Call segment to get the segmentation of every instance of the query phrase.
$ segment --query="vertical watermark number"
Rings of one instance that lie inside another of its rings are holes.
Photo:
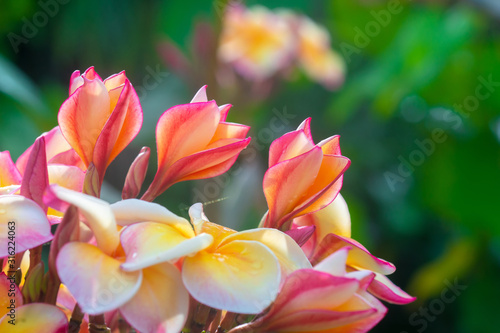
[[[8,271],[7,277],[10,282],[10,285],[8,291],[8,296],[10,300],[7,307],[8,312],[7,315],[11,319],[7,322],[12,325],[15,325],[16,311],[16,267],[15,250],[16,226],[15,221],[8,221],[8,236],[7,251],[8,255],[7,259]]]

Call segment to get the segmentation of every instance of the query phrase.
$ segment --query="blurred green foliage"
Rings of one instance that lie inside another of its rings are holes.
[[[332,93],[300,76],[293,82],[284,84],[264,102],[250,105],[235,105],[229,120],[244,120],[252,126],[258,157],[250,167],[241,162],[221,178],[210,199],[226,199],[209,205],[214,220],[238,228],[255,226],[266,209],[260,183],[265,169],[269,140],[259,139],[259,129],[267,127],[274,110],[287,110],[294,117],[283,131],[290,130],[311,115],[314,139],[319,140],[336,133],[342,135],[343,154],[352,159],[352,165],[346,174],[342,191],[352,211],[353,235],[376,255],[394,262],[398,269],[392,278],[399,285],[420,298],[416,304],[403,307],[389,306],[389,314],[373,332],[495,332],[496,301],[500,296],[497,279],[500,273],[500,194],[500,83],[500,38],[499,17],[487,8],[488,1],[305,1],[265,1],[269,7],[288,7],[306,14],[327,27],[332,35],[332,46],[344,56],[348,69],[345,86]],[[195,25],[202,20],[216,27],[220,25],[220,12],[225,0],[205,1],[70,1],[59,3],[46,23],[36,27],[37,32],[16,47],[12,45],[13,34],[23,37],[23,30],[43,8],[35,1],[20,0],[2,3],[0,26],[0,150],[10,150],[15,159],[42,133],[56,125],[58,108],[67,96],[67,83],[73,70],[84,70],[93,64],[103,77],[125,69],[134,86],[141,87],[148,72],[157,68],[170,73],[157,51],[158,44],[167,39],[174,41],[186,54],[190,55]],[[188,102],[195,91],[175,75],[167,75],[142,97],[145,121],[141,135],[112,165],[108,175],[110,200],[117,198],[128,166],[143,144],[154,147],[154,126],[161,113],[171,105]],[[175,185],[160,199],[168,208],[185,216],[187,206],[200,199],[200,193],[214,184],[207,181]],[[456,280],[468,287],[441,311],[432,308],[449,282]],[[388,11],[394,3],[400,3],[397,15]],[[437,129],[442,133],[439,143],[432,135]],[[477,98],[477,89],[488,94],[487,98]],[[153,155],[148,180],[155,172]],[[430,307],[431,319],[421,314]],[[495,82],[486,87],[483,80]],[[233,102],[220,99],[220,104]]]

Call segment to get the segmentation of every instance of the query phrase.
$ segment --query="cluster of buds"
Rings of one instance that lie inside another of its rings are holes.
[[[82,74],[77,71],[71,76],[68,99],[60,107],[57,127],[39,137],[14,163],[8,151],[0,152],[0,269],[0,331],[33,332],[43,327],[43,332],[216,332],[366,332],[382,319],[387,310],[378,299],[397,304],[404,304],[415,300],[385,277],[395,271],[394,265],[374,256],[351,236],[349,210],[340,192],[344,173],[351,162],[341,154],[338,135],[315,144],[312,138],[309,119],[273,142],[269,154],[269,168],[264,177],[263,189],[268,205],[258,228],[239,232],[210,221],[199,202],[191,206],[188,220],[152,201],[177,182],[215,177],[227,171],[250,142],[248,126],[225,121],[231,106],[208,101],[205,86],[199,90],[190,103],[171,107],[160,117],[156,129],[158,159],[156,175],[150,185],[142,191],[151,149],[144,147],[130,167],[124,183],[122,200],[111,204],[99,198],[107,167],[140,131],[143,117],[141,105],[132,85],[123,72],[102,80],[92,67]],[[42,261],[42,247],[49,243],[48,259]]]

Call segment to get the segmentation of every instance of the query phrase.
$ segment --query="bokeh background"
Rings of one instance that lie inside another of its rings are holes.
[[[327,28],[332,37],[331,45],[342,57],[347,69],[344,85],[333,92],[308,79],[303,73],[292,71],[286,79],[275,83],[263,99],[256,98],[251,84],[238,94],[215,78],[215,50],[226,1],[152,1],[2,0],[0,14],[0,151],[9,150],[15,160],[40,134],[56,125],[58,109],[67,96],[69,78],[72,72],[94,66],[102,78],[125,69],[142,102],[145,119],[141,133],[131,146],[113,163],[107,174],[106,200],[118,200],[129,164],[143,145],[155,148],[154,131],[156,120],[169,106],[188,102],[200,86],[208,83],[208,95],[220,104],[234,104],[228,120],[252,125],[253,143],[230,171],[217,179],[177,184],[158,199],[175,213],[187,216],[187,206],[198,201],[206,202],[209,218],[239,230],[256,226],[266,209],[261,183],[267,161],[267,150],[272,140],[297,126],[307,117],[312,117],[312,130],[315,141],[340,133],[342,153],[353,161],[346,174],[342,191],[352,214],[353,237],[362,243],[374,254],[392,262],[398,267],[391,279],[419,300],[407,306],[389,306],[388,314],[373,332],[497,332],[500,265],[500,23],[500,6],[497,0],[385,1],[380,0],[322,1],[297,0],[260,2],[271,8],[283,7],[302,13]],[[377,21],[378,13],[398,4],[403,9],[383,22]],[[147,183],[155,173],[155,159],[152,155]],[[186,58],[173,56],[171,45],[176,45]],[[279,130],[269,124],[280,118]]]

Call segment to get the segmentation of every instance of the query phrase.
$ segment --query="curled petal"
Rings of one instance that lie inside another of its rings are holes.
[[[192,238],[188,238],[173,227],[165,224],[150,222],[146,222],[129,226],[124,229],[121,234],[121,242],[127,257],[126,261],[121,265],[122,269],[128,271],[134,271],[160,263],[177,259],[187,255],[195,254],[211,245],[213,241],[213,236],[206,234],[202,234]]]
[[[279,289],[280,279],[280,272],[279,263],[276,257],[266,246],[254,241],[236,240],[218,248],[216,252],[201,251],[194,256],[185,258],[182,270],[183,281],[190,294],[200,302],[211,307],[238,313],[253,314],[261,312],[274,301]]]
[[[89,244],[77,242],[71,242],[62,247],[57,258],[56,264],[58,272],[62,282],[66,285],[81,307],[83,312],[93,315],[99,314],[116,309],[131,299],[140,287],[142,280],[142,272],[125,272],[120,269],[121,262],[107,255],[98,248]]]
[[[144,333],[173,332],[179,332],[183,329],[187,318],[189,305],[189,295],[182,282],[181,275],[176,267],[168,263],[164,263],[149,267],[143,270],[143,280],[140,288],[133,298],[119,309],[125,319],[129,323],[137,330]]]
[[[57,307],[52,305],[40,303],[32,303],[20,307],[16,309],[14,325],[8,322],[12,319],[7,315],[6,315],[0,319],[0,332],[23,333],[39,332],[43,326],[43,332],[50,333],[62,333],[67,332],[68,326],[68,320],[64,312]]]
[[[368,291],[375,296],[390,303],[397,304],[407,304],[412,302],[416,300],[416,297],[411,296],[397,286],[389,279],[385,276],[379,273],[375,273],[375,278],[368,287]]]
[[[111,204],[111,208],[116,219],[118,225],[125,226],[140,222],[156,222],[169,225],[181,232],[181,234],[188,238],[193,237],[195,235],[192,227],[187,220],[174,214],[164,207],[158,204],[136,199],[127,199]]]
[[[12,254],[8,249],[9,235],[13,235],[15,239],[15,253],[19,253],[50,241],[53,237],[50,230],[50,224],[43,210],[35,202],[20,195],[2,195],[0,198],[0,227],[2,231],[0,238],[0,258],[6,257]]]
[[[59,199],[67,203],[72,204],[79,208],[80,212],[85,218],[89,226],[92,230],[95,236],[98,246],[108,255],[112,254],[116,249],[119,243],[119,238],[115,218],[109,204],[106,202],[97,198],[81,193],[66,189],[57,185],[53,185],[51,188],[51,192]]]
[[[281,137],[272,142],[269,151],[269,167],[273,166],[280,162],[290,159],[303,154],[309,151],[315,147],[314,143],[312,141],[304,131],[300,130],[287,133]]]
[[[323,272],[328,273],[335,276],[344,276],[346,273],[346,262],[350,248],[351,247],[345,247],[340,249],[333,253],[316,265],[314,267],[315,270]]]
[[[328,256],[330,254],[346,246],[351,247],[347,260],[347,265],[357,269],[369,270],[386,275],[391,274],[395,271],[395,266],[389,262],[374,256],[362,245],[358,242],[350,238],[340,236],[333,234],[328,234],[320,244],[316,252],[310,260],[313,264],[317,263]]]

